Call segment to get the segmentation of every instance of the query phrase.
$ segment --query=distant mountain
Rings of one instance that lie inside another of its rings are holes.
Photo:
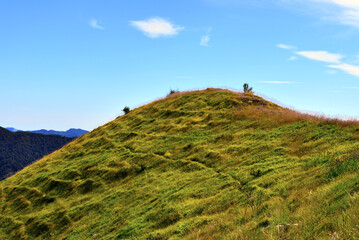
[[[61,136],[53,135],[45,135],[33,133],[24,132],[20,131],[16,132],[12,132],[4,128],[0,127],[0,181],[12,175],[18,171],[22,169],[33,162],[55,151],[74,139]]]
[[[45,130],[45,129],[30,131],[24,131],[26,132],[42,134],[47,135],[58,135],[71,138],[74,137],[79,137],[86,133],[88,133],[88,131],[82,129],[78,129],[72,128],[70,129],[66,131],[65,131]],[[5,129],[15,132],[22,131],[24,130],[20,130],[10,127]]]
[[[10,127],[6,128],[6,129],[12,132],[15,132],[20,131],[16,129],[11,127]]]
[[[63,131],[47,130],[44,129],[32,131],[28,131],[26,132],[37,133],[47,135],[58,135],[66,137],[79,137],[86,133],[88,133],[88,131],[81,129],[76,129],[72,128],[66,131]]]

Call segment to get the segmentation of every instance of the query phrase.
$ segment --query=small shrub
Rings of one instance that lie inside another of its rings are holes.
[[[252,93],[252,87],[249,88],[249,86],[246,82],[243,86],[243,89],[244,93]]]
[[[122,111],[123,111],[125,115],[129,113],[131,111],[129,107],[127,106],[125,106]]]
[[[171,89],[168,95],[171,95],[176,93],[180,91]]]

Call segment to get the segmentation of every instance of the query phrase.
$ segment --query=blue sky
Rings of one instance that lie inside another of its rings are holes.
[[[164,96],[172,89],[180,90],[203,89],[209,87],[219,87],[242,90],[243,83],[249,83],[255,93],[297,110],[347,118],[359,117],[359,1],[341,0],[135,0],[128,1],[62,0],[47,1],[43,0],[24,1],[1,0],[0,5],[0,82],[2,87],[0,97],[0,126],[29,130],[41,128],[63,130],[73,127],[90,130],[111,120],[121,114],[123,106],[134,108]]]

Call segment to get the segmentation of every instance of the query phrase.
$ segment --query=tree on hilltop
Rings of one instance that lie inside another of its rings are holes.
[[[249,86],[246,82],[243,86],[243,89],[244,93],[252,93],[252,87],[249,88]]]
[[[130,108],[127,106],[125,106],[122,111],[123,111],[125,115],[129,113],[130,112]]]

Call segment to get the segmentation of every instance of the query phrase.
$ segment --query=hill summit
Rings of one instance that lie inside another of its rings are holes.
[[[84,135],[0,183],[0,239],[358,239],[359,219],[359,164],[359,125],[354,122],[346,122],[304,115],[269,102],[251,93],[239,93],[221,89],[207,89],[202,91],[183,92],[171,94],[164,98],[136,109]]]

